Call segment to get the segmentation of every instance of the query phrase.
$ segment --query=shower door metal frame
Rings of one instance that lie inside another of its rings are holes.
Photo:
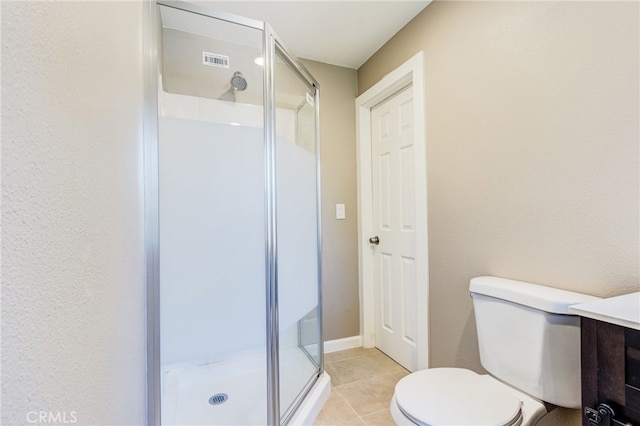
[[[275,94],[274,67],[276,55],[280,57],[308,88],[314,92],[315,135],[316,175],[317,258],[318,272],[318,317],[319,359],[318,373],[309,380],[287,410],[278,420],[283,424],[288,424],[303,401],[309,393],[320,376],[324,371],[324,358],[322,326],[322,263],[321,190],[320,145],[319,120],[319,84],[310,73],[289,50],[268,23],[265,23],[265,44],[264,48],[265,58],[265,129],[267,125],[267,118],[269,118],[271,137],[266,145],[272,147],[273,163],[275,168],[275,147],[276,143],[275,124]],[[272,188],[273,192],[274,224],[277,217],[277,210],[275,206],[277,195],[274,179]],[[276,323],[274,341],[279,343],[277,321],[276,317]],[[276,276],[274,289],[276,297],[275,304],[277,309],[277,274]],[[278,395],[276,415],[280,412],[279,402],[279,388],[275,390]],[[271,175],[276,178],[275,169]],[[276,371],[280,371],[278,366]],[[279,424],[275,422],[271,424]]]
[[[144,89],[143,148],[144,192],[144,211],[146,303],[145,310],[146,326],[145,335],[147,344],[146,359],[146,370],[147,378],[146,395],[147,405],[146,420],[148,425],[160,425],[161,411],[161,383],[160,342],[159,255],[159,196],[158,173],[158,51],[158,40],[157,31],[159,23],[157,6],[154,1],[150,1],[143,10],[143,85]]]
[[[265,180],[265,227],[266,345],[267,375],[267,424],[272,425],[285,424],[289,422],[302,402],[324,371],[324,358],[322,326],[322,277],[321,188],[319,120],[319,85],[297,58],[291,54],[269,24],[224,12],[212,11],[197,5],[180,1],[149,1],[143,15],[144,109],[143,139],[144,173],[144,201],[146,282],[147,398],[147,425],[161,425],[161,378],[160,339],[159,215],[158,142],[158,42],[157,31],[160,24],[158,6],[161,5],[260,30],[263,36],[264,72],[264,106]],[[279,390],[279,348],[277,270],[277,228],[275,159],[275,93],[274,66],[276,55],[283,59],[306,85],[314,90],[316,161],[317,172],[316,189],[318,288],[318,313],[319,363],[318,372],[305,386],[284,415],[280,417]]]

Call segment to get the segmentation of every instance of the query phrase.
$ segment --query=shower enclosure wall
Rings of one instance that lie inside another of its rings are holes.
[[[168,425],[205,424],[250,425],[298,423],[317,412],[328,395],[328,377],[323,372],[323,352],[321,326],[319,204],[318,83],[287,50],[268,24],[209,10],[186,2],[159,2],[151,6],[151,80],[155,82],[155,137],[146,139],[149,354],[149,423]]]

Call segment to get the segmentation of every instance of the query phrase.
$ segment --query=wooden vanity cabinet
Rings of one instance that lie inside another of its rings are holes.
[[[583,408],[582,417],[582,426],[588,426],[599,424],[624,425],[629,424],[640,426],[640,330],[633,329],[589,318],[581,317],[581,355],[582,401]],[[597,416],[593,412],[589,412],[588,408],[597,409],[601,403],[609,405],[615,413],[610,419],[600,419],[600,423],[595,422]]]

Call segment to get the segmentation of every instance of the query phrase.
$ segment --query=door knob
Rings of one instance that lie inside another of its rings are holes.
[[[380,241],[378,236],[374,236],[374,237],[369,238],[369,243],[376,245],[378,245]]]

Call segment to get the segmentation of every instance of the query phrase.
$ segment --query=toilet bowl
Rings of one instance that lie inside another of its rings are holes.
[[[533,425],[548,412],[542,402],[511,387],[488,375],[480,375],[470,370],[457,368],[435,368],[416,372],[405,377],[397,383],[390,407],[392,417],[396,424],[409,426],[418,425],[432,426],[439,425],[468,425],[523,426]]]
[[[494,277],[478,277],[471,280],[469,288],[473,301],[481,364],[489,374],[478,374],[468,369],[454,368],[434,368],[411,373],[397,383],[390,407],[392,417],[398,425],[525,426],[535,425],[548,411],[546,406],[581,407],[580,384],[580,332],[579,317],[569,314],[570,305],[599,299],[592,296],[534,284]]]

